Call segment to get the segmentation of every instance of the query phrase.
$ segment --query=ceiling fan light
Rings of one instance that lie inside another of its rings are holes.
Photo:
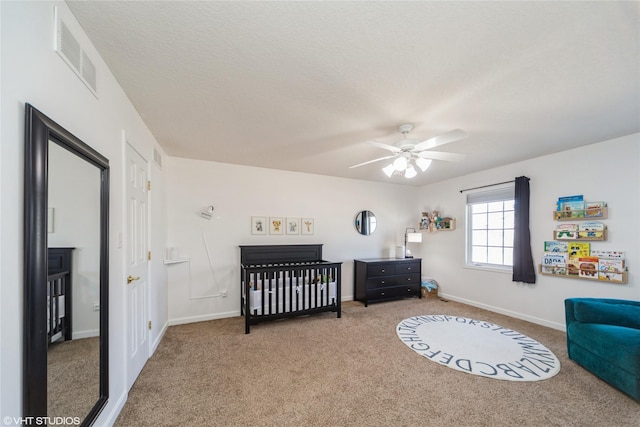
[[[396,158],[393,163],[393,165],[394,169],[398,171],[402,171],[406,169],[407,167],[407,160],[406,158],[401,156],[401,157]]]
[[[417,174],[416,170],[415,169],[412,165],[405,170],[405,175],[404,173],[405,178],[412,178],[416,176]]]
[[[393,163],[391,163],[382,169],[385,174],[389,177],[391,177],[393,174],[395,170]]]
[[[416,164],[423,172],[427,170],[431,164],[432,162],[432,160],[431,159],[427,159],[421,158],[420,157],[414,160]]]

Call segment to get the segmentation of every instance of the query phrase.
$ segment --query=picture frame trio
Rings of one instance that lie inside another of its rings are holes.
[[[282,217],[251,216],[251,234],[256,235],[314,235],[314,218]]]

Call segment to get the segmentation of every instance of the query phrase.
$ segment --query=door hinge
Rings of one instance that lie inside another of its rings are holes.
[[[147,190],[150,191],[151,191],[151,183],[150,179],[147,183]]]
[[[148,251],[147,256],[148,261],[152,260],[151,259],[151,251]]]
[[[152,328],[152,321],[148,321],[148,329],[151,330]]]

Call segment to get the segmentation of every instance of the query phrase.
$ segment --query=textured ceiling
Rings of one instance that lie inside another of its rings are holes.
[[[632,2],[260,2],[157,2],[67,1],[71,9],[161,146],[173,156],[376,181],[422,185],[640,131],[640,2]],[[350,170],[349,166],[390,154],[365,142],[370,139],[391,144],[401,138],[396,127],[403,122],[415,124],[411,137],[422,140],[459,128],[469,133],[469,138],[442,146],[437,150],[467,154],[461,162],[434,161],[430,169],[410,180],[400,177],[387,178],[381,171],[385,161]]]

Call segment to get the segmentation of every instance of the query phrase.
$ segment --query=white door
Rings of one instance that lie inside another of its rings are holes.
[[[126,186],[127,208],[126,254],[127,260],[126,270],[127,276],[127,296],[128,364],[127,375],[128,389],[132,386],[149,357],[149,323],[148,306],[149,302],[148,265],[148,178],[146,161],[127,143],[126,148]]]

